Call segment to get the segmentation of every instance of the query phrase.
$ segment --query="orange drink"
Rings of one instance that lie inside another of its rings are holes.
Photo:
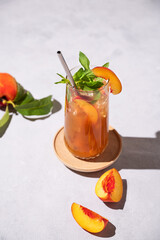
[[[61,81],[56,82],[56,84],[61,83],[66,83],[65,109],[65,113],[64,136],[65,143],[70,152],[75,156],[79,158],[87,159],[94,158],[100,155],[105,149],[108,143],[109,129],[109,91],[115,95],[120,93],[122,89],[121,83],[119,79],[113,71],[108,68],[109,64],[108,62],[102,66],[98,66],[91,69],[89,60],[85,54],[79,51],[79,61],[81,65],[77,72],[76,68],[72,69],[74,73],[72,76],[69,70],[65,63],[65,61],[61,55],[60,59],[68,75],[68,76],[64,78],[61,74],[57,74],[61,77]]]
[[[72,154],[77,157],[85,159],[93,158],[99,156],[105,149],[108,143],[109,125],[109,111],[108,113],[109,105],[109,88],[108,84],[104,85],[99,89],[92,91],[75,90],[73,87],[68,84],[66,86],[65,109],[65,115],[64,136],[65,142],[67,147]]]

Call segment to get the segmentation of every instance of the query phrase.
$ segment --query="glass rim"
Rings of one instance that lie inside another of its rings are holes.
[[[106,89],[107,86],[108,88],[109,82],[108,80],[107,84],[106,84],[99,88],[94,90],[88,90],[78,89],[68,83],[67,82],[66,86],[80,93],[83,93],[81,92],[86,93],[95,93],[103,90]]]

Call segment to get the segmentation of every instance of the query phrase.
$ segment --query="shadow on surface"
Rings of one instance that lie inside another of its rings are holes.
[[[89,173],[74,171],[76,173],[83,176],[88,177],[93,177],[97,178],[101,176],[105,171],[110,169],[114,167],[115,168],[119,171],[123,169],[160,169],[160,131],[158,131],[155,138],[146,138],[126,137],[122,137],[121,135],[122,143],[122,151],[117,161],[112,165],[108,168],[97,172],[93,172]]]
[[[118,160],[114,165],[114,167],[118,169],[116,170],[127,169],[160,169],[160,132],[159,130],[156,134],[156,138],[142,138],[126,137],[122,137],[122,152]]]
[[[53,114],[59,111],[62,107],[61,103],[56,100],[53,101],[53,105],[52,114]]]
[[[117,161],[112,165],[108,168],[97,172],[92,172],[88,173],[75,171],[72,170],[73,172],[82,176],[92,178],[90,177],[98,178],[105,172],[111,168],[115,168],[119,171],[123,169],[160,169],[160,131],[158,131],[155,138],[151,138],[129,137],[122,137],[121,135],[122,143],[122,151]],[[123,178],[123,195],[121,200],[117,203],[104,203],[106,206],[112,209],[123,209],[127,198],[127,180]],[[105,238],[114,236],[115,234],[116,227],[112,224],[109,222],[106,228],[101,232],[97,234],[93,234],[101,238]]]
[[[104,238],[111,237],[115,235],[116,227],[110,222],[109,221],[105,229],[99,233],[92,234],[98,237]]]
[[[31,117],[23,116],[23,118],[26,118],[24,119],[32,121],[41,120],[45,120],[45,119],[50,117],[53,114],[59,111],[62,107],[62,106],[57,100],[53,100],[53,107],[51,113],[48,114],[48,115],[37,117],[38,116]],[[9,113],[11,113],[11,114],[7,122],[1,127],[0,128],[0,138],[2,138],[10,124],[11,120],[13,116],[13,114],[18,115],[14,108],[10,105],[9,106]],[[0,110],[5,111],[5,107],[1,107]]]

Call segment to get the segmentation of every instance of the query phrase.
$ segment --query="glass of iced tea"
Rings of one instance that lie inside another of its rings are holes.
[[[75,156],[79,158],[85,159],[89,159],[94,158],[100,155],[105,149],[108,143],[109,125],[109,87],[107,82],[99,89],[91,91],[86,91],[74,89],[71,85],[67,84],[66,86],[65,109],[65,114],[64,135],[65,143],[70,152]]]
[[[107,61],[103,66],[99,67],[90,68],[90,62],[85,53],[79,52],[79,61],[81,65],[79,69],[73,69],[70,74],[70,71],[68,71],[68,77],[64,77],[60,74],[58,74],[62,79],[56,83],[66,83],[65,110],[64,138],[67,147],[71,153],[75,156],[79,158],[85,159],[89,159],[94,158],[98,156],[104,151],[107,146],[108,142],[109,130],[109,90],[113,95],[118,94],[122,91],[122,86],[120,81],[113,71],[108,68],[109,64]],[[65,61],[61,61],[63,65]],[[66,68],[66,65],[63,67]]]

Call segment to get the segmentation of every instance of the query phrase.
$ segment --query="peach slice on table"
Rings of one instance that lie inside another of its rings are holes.
[[[77,223],[84,229],[89,232],[93,233],[97,233],[102,231],[106,226],[108,222],[109,221],[105,218],[96,213],[91,210],[76,203],[73,203],[71,207],[72,214]]]
[[[95,192],[96,194],[102,201],[107,202],[118,202],[121,200],[123,192],[123,183],[120,175],[118,171],[114,168],[109,170],[102,175],[97,182],[96,186],[95,187]]]
[[[111,91],[113,94],[117,94],[121,92],[122,91],[122,87],[121,83],[119,79],[114,72],[109,69],[110,68],[102,67],[96,67],[92,69],[92,71],[95,75],[96,77],[100,77],[105,79],[108,80],[109,80],[109,84],[111,89]]]
[[[98,119],[98,114],[96,108],[86,101],[80,98],[75,98],[74,101],[82,110],[83,108],[83,110],[88,116],[94,125],[97,121]]]

